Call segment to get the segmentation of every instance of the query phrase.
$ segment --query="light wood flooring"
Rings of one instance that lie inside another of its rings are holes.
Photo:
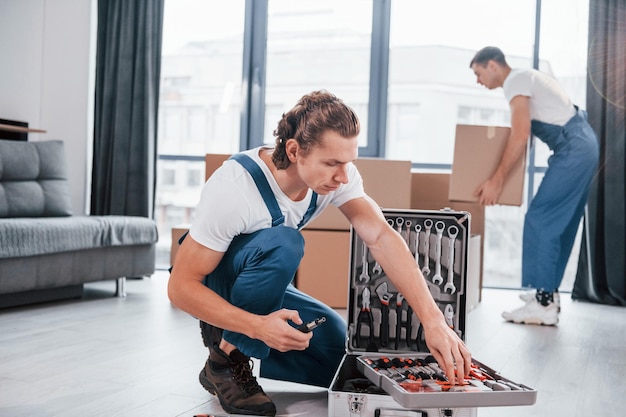
[[[225,415],[216,399],[205,391],[197,381],[197,375],[205,360],[207,352],[201,343],[196,320],[171,306],[166,295],[167,272],[159,271],[151,278],[127,281],[127,298],[113,298],[114,282],[88,284],[82,299],[0,310],[0,417],[93,416],[160,417],[191,416],[201,413]],[[519,305],[516,291],[484,289],[482,302],[467,318],[466,341],[476,358],[509,378],[539,390],[535,406],[478,408],[478,416],[561,416],[576,417],[625,415],[623,402],[626,396],[626,312],[624,308],[572,302],[568,294],[562,294],[562,311],[558,327],[524,326],[502,322],[500,312]],[[327,415],[327,390],[307,386],[261,379],[262,386],[275,401],[280,416],[311,416],[322,417]]]

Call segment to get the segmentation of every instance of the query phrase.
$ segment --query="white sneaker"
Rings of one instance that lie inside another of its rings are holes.
[[[536,299],[532,299],[523,306],[512,311],[508,312],[503,312],[502,316],[505,320],[520,324],[556,325],[558,322],[558,315],[556,303],[551,303],[546,306],[541,305]]]
[[[532,300],[536,300],[536,293],[535,289],[530,291],[525,291],[519,294],[519,298],[526,303]],[[557,307],[557,312],[561,312],[560,298],[560,294],[559,292],[555,292],[554,294],[553,292],[553,299],[554,303]]]

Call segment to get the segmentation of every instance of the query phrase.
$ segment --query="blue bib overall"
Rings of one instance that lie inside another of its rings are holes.
[[[272,217],[272,227],[234,238],[217,268],[205,278],[204,284],[234,305],[254,314],[265,315],[283,308],[297,310],[304,323],[323,316],[327,319],[325,324],[314,330],[309,347],[304,351],[291,351],[282,353],[270,348],[260,340],[250,338],[245,335],[225,330],[222,337],[246,355],[261,359],[261,377],[328,387],[345,352],[346,323],[333,309],[296,289],[291,283],[304,253],[304,240],[299,230],[283,225],[284,218],[268,182],[260,168],[252,159],[243,154],[236,154],[232,158],[241,164],[251,175]],[[315,211],[317,194],[313,193],[312,201],[297,229],[303,227]]]
[[[586,112],[577,108],[577,113],[563,126],[554,125],[533,120],[531,124],[532,133],[548,145],[553,152],[548,161],[548,168],[537,192],[526,213],[523,233],[522,286],[548,291],[553,291],[560,286],[571,251],[588,196],[590,184],[598,166],[599,148],[597,137],[588,122]]]

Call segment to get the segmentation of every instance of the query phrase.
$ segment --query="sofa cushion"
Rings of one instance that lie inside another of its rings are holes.
[[[0,140],[0,218],[15,217],[41,217],[68,216],[72,214],[69,188],[66,172],[64,145],[62,141],[58,140],[35,142]]]
[[[143,217],[133,216],[79,216],[48,218],[22,218],[0,219],[0,258],[24,257],[114,246],[151,245],[157,242],[158,236],[156,224],[153,220]]]

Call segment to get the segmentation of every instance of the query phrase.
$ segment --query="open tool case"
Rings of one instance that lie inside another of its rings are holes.
[[[436,417],[444,416],[461,417],[473,417],[477,415],[477,407],[498,406],[531,405],[536,402],[536,390],[507,379],[473,358],[472,377],[462,386],[451,386],[444,381],[443,373],[429,352],[424,339],[421,323],[381,268],[369,253],[368,248],[353,230],[351,234],[351,251],[349,285],[347,352],[329,388],[329,417],[360,416],[384,417],[389,416]],[[449,210],[429,211],[383,209],[388,222],[404,239],[423,273],[432,296],[444,315],[447,323],[464,340],[465,334],[466,307],[465,302],[470,217],[469,213]]]

